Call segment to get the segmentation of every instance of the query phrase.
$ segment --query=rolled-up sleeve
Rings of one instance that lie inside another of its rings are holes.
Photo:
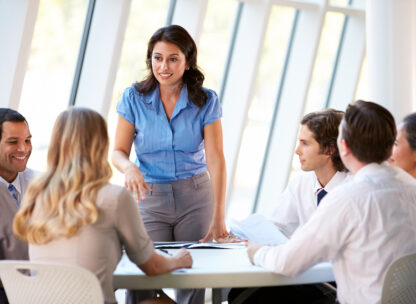
[[[137,206],[133,198],[130,194],[127,189],[123,189],[118,198],[117,213],[117,221],[116,226],[121,240],[126,249],[126,252],[130,260],[134,262],[137,265],[142,265],[150,258],[154,251],[153,243],[146,231]]]

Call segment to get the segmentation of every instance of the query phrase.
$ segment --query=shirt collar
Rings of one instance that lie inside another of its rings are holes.
[[[158,112],[159,112],[160,96],[159,90],[159,86],[156,86],[156,87],[153,91],[146,95],[145,95],[143,100],[146,104],[150,105]]]
[[[184,109],[189,105],[190,101],[188,97],[188,95],[187,86],[184,84],[181,90],[181,92],[177,102],[171,119],[180,113],[180,111]]]
[[[8,187],[10,183],[11,184],[15,187],[19,194],[19,196],[22,192],[21,189],[21,185],[20,178],[21,172],[18,172],[17,176],[13,182],[11,183],[7,182],[4,178],[0,176],[0,182],[6,185]]]
[[[355,181],[359,181],[368,180],[381,175],[387,170],[391,170],[393,168],[389,166],[388,166],[386,162],[381,163],[383,164],[373,163],[371,163],[364,166],[357,171],[354,175],[354,179]]]
[[[160,92],[159,85],[157,85],[155,89],[150,93],[144,97],[144,102],[147,104],[152,105],[152,106],[157,113],[158,115],[160,112],[160,107],[162,103],[160,97]],[[181,92],[176,105],[174,111],[172,115],[172,118],[178,114],[181,110],[185,108],[189,105],[193,105],[193,103],[189,100],[188,95],[187,87],[185,83],[182,87]]]
[[[331,191],[341,183],[345,180],[346,175],[349,173],[337,171],[325,187],[322,187],[317,178],[315,173],[315,193],[317,193],[319,189],[324,188],[328,193]]]

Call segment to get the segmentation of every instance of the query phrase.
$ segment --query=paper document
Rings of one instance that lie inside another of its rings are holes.
[[[203,243],[197,242],[155,242],[153,246],[157,249],[175,249],[179,248],[198,249],[208,249],[212,248],[221,249],[234,249],[245,248],[245,246],[244,242],[234,243],[227,243],[207,242]]]
[[[281,244],[287,242],[288,238],[271,222],[262,215],[256,213],[252,214],[242,221],[238,221],[233,219],[230,220],[230,232],[235,235],[253,242],[264,244],[268,244],[272,245]]]

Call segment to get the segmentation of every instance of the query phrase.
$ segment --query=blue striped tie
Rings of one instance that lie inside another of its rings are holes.
[[[20,205],[20,203],[18,199],[18,193],[16,188],[15,188],[13,184],[9,184],[8,189],[14,199],[17,206],[19,207]]]
[[[317,203],[318,207],[320,202],[327,193],[327,192],[324,188],[320,188],[317,193]]]

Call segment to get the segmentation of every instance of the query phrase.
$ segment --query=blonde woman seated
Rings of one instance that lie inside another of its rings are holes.
[[[29,244],[29,255],[31,261],[44,261],[78,265],[88,269],[95,273],[101,284],[106,303],[116,303],[113,291],[113,273],[121,257],[123,244],[129,258],[149,276],[169,272],[175,269],[192,266],[192,259],[188,251],[182,250],[172,257],[167,257],[157,254],[141,220],[136,203],[126,188],[109,184],[112,171],[107,160],[109,140],[105,121],[97,112],[83,108],[73,108],[60,114],[55,123],[48,153],[47,171],[30,184],[22,205],[14,220],[14,233]]]
[[[405,117],[403,121],[398,128],[396,140],[394,144],[393,149],[392,155],[389,160],[390,164],[401,168],[416,178],[416,112]]]

